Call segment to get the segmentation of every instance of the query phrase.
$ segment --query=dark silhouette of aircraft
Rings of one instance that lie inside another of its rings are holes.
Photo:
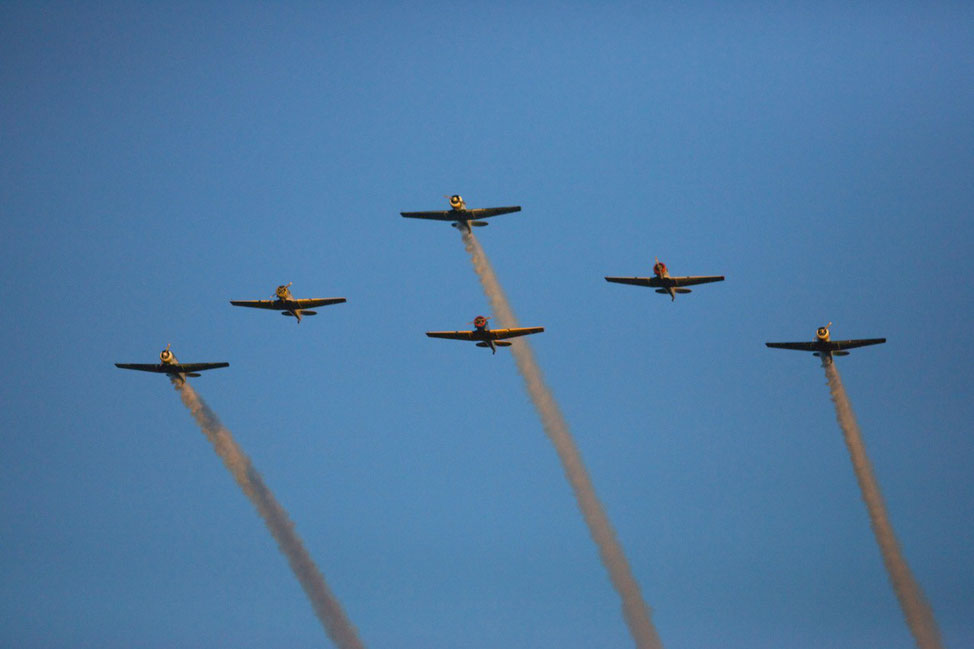
[[[691,285],[723,281],[725,276],[693,276],[671,277],[665,264],[661,262],[657,258],[653,267],[654,277],[605,277],[606,281],[610,282],[652,287],[656,288],[656,293],[669,294],[673,302],[677,293],[690,293],[691,289],[683,288]]]
[[[275,292],[275,299],[269,300],[254,300],[250,301],[236,300],[230,300],[231,305],[281,311],[282,315],[295,317],[299,324],[303,316],[312,316],[318,314],[309,308],[347,302],[345,297],[302,299],[295,299],[288,288],[292,285],[291,281],[285,285],[278,286]]]
[[[886,343],[886,338],[863,339],[834,341],[830,339],[830,328],[833,323],[829,322],[826,326],[818,327],[815,338],[812,342],[765,342],[766,346],[770,348],[777,348],[812,352],[815,356],[821,358],[823,367],[833,363],[833,356],[844,356],[849,355],[848,349],[865,346]]]
[[[492,349],[492,353],[496,353],[496,347],[507,347],[513,344],[503,339],[544,332],[544,327],[535,327],[500,329],[489,329],[487,325],[488,317],[482,316],[477,316],[472,323],[476,329],[465,331],[436,331],[426,332],[427,337],[462,340],[477,341],[475,346]]]
[[[199,372],[207,370],[228,367],[229,363],[224,362],[212,363],[190,363],[180,364],[170,349],[171,345],[167,346],[159,355],[161,364],[130,364],[114,363],[118,368],[168,374],[174,384],[180,385],[184,383],[187,377],[200,377]]]
[[[465,231],[470,232],[471,226],[482,227],[489,224],[478,219],[487,218],[498,215],[521,211],[521,206],[515,206],[468,209],[462,197],[458,195],[448,196],[451,209],[443,211],[401,212],[402,217],[446,221],[452,221],[451,225]]]

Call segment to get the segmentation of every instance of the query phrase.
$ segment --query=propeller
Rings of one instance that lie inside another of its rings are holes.
[[[477,316],[474,320],[469,323],[477,327],[484,327],[487,325],[487,321],[492,318],[490,316]]]
[[[283,299],[288,289],[294,282],[290,282],[285,285],[282,285],[278,287],[272,297],[279,298]]]

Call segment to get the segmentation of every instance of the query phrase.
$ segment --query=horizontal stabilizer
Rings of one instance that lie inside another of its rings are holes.
[[[468,225],[478,227],[483,227],[488,225],[488,223],[483,221],[468,221]]]
[[[675,292],[678,293],[682,294],[691,293],[691,289],[681,288],[674,288]]]
[[[291,312],[285,311],[281,313],[283,316],[294,317],[294,316]]]
[[[202,375],[198,373],[187,373],[186,376],[191,377],[199,377]]]
[[[655,292],[659,294],[668,294],[669,292],[668,290],[660,288],[661,289],[656,289]]]
[[[851,353],[847,351],[835,351],[831,353],[835,356],[847,356]]]
[[[491,346],[486,342],[480,341],[482,342],[477,342],[476,345],[477,347],[481,347],[485,348]]]
[[[301,310],[302,316],[310,316],[317,315],[317,311],[307,310]]]
[[[494,344],[499,347],[508,347],[512,345],[512,343],[511,342],[503,341],[495,341]]]

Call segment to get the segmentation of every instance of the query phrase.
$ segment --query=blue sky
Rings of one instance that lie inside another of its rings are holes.
[[[230,361],[193,383],[262,471],[368,647],[632,647],[614,594],[509,354],[424,338],[424,330],[461,328],[488,307],[456,232],[445,225],[401,219],[402,210],[445,209],[443,194],[462,193],[470,206],[523,205],[477,233],[523,324],[547,327],[531,341],[622,541],[666,647],[912,647],[872,536],[820,368],[811,356],[765,349],[766,340],[806,340],[828,320],[837,338],[886,336],[888,344],[855,352],[839,364],[907,560],[934,609],[948,648],[974,644],[974,452],[970,328],[974,122],[974,10],[962,3],[777,4],[773,3],[363,3],[3,4],[0,8],[0,349],[8,369],[0,401],[0,642],[17,647],[315,647],[329,644],[276,545],[163,377],[120,372],[113,362],[152,362],[168,342],[182,361]],[[602,281],[604,275],[648,275],[655,255],[675,274],[724,274],[728,279],[676,300]],[[297,297],[348,297],[305,322],[230,307],[228,299],[261,299],[289,280]]]

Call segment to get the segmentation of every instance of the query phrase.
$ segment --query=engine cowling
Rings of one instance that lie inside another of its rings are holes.
[[[278,298],[283,300],[288,298],[289,291],[289,287],[292,283],[288,283],[290,284],[278,286],[276,290],[276,295]]]
[[[486,327],[487,323],[487,318],[483,316],[476,316],[473,322],[474,326],[478,328],[482,328]]]
[[[463,210],[465,207],[465,203],[460,195],[453,195],[449,197],[450,206],[455,210]]]
[[[169,363],[173,361],[173,354],[168,347],[160,353],[160,360],[164,363]]]
[[[830,337],[830,332],[829,328],[832,324],[831,321],[828,325],[818,328],[816,332],[816,336],[818,340],[825,341],[829,341]]]

